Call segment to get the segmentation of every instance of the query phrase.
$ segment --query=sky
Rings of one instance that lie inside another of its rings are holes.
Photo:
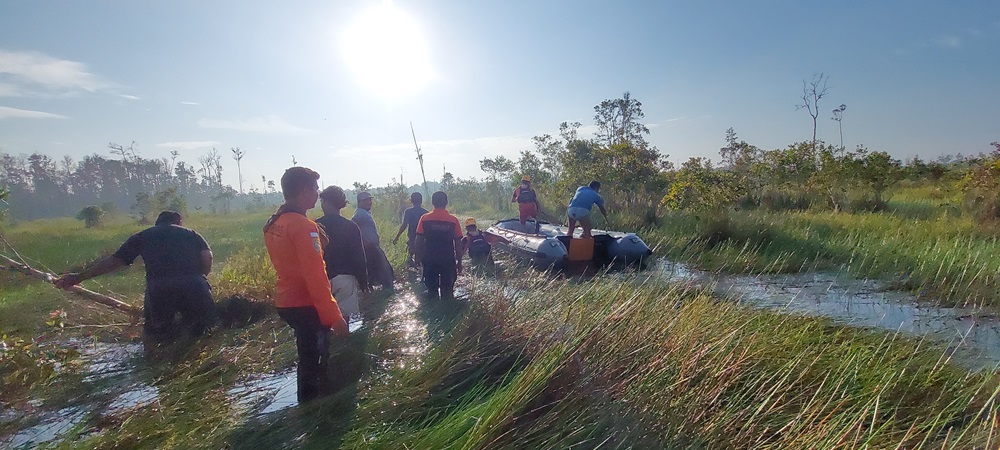
[[[823,73],[828,79],[828,95],[819,102],[818,138],[839,146],[841,124],[844,147],[887,151],[898,159],[989,152],[1000,133],[1000,1],[812,1],[795,0],[721,1],[360,1],[122,1],[76,2],[38,0],[0,2],[0,151],[12,154],[45,153],[57,159],[95,154],[112,157],[107,143],[135,144],[142,158],[169,158],[172,150],[191,165],[214,147],[224,156],[224,182],[237,186],[237,172],[230,148],[241,147],[244,188],[261,187],[261,177],[276,179],[294,162],[321,172],[323,185],[367,182],[380,187],[401,176],[408,185],[421,179],[409,123],[423,151],[428,180],[438,180],[445,169],[460,178],[481,177],[479,159],[501,155],[516,159],[520,151],[532,149],[531,136],[557,133],[561,121],[581,121],[584,134],[593,130],[594,105],[627,92],[642,103],[650,141],[675,164],[699,155],[717,160],[728,127],[733,127],[741,139],[767,150],[811,139],[812,118],[800,108],[803,82]],[[831,120],[833,108],[846,104],[842,122]]]

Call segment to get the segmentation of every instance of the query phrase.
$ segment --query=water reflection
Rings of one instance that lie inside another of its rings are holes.
[[[826,317],[850,326],[880,328],[926,338],[933,342],[945,345],[956,362],[972,370],[995,369],[1000,365],[1000,322],[995,315],[988,315],[975,308],[954,308],[923,306],[909,293],[889,290],[875,280],[860,280],[836,273],[815,273],[756,275],[720,275],[694,269],[682,264],[663,261],[657,263],[649,273],[654,276],[676,282],[691,283],[712,288],[715,293],[753,307],[771,309],[787,313]]]

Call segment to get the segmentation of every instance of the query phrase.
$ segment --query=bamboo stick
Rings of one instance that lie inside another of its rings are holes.
[[[67,289],[67,290],[77,295],[98,303],[126,313],[134,317],[140,317],[142,314],[142,309],[114,298],[87,289],[80,286],[73,286]],[[58,277],[53,274],[35,269],[26,264],[18,262],[4,255],[0,254],[0,260],[6,263],[2,268],[12,271],[20,273],[24,275],[51,283]]]

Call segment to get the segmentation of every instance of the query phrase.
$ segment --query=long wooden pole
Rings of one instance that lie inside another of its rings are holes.
[[[67,290],[77,295],[126,313],[134,317],[141,317],[142,313],[142,309],[114,298],[87,289],[79,286],[73,286]],[[23,274],[27,276],[45,281],[50,283],[54,281],[56,275],[38,270],[31,267],[26,264],[18,262],[4,255],[0,254],[0,259],[5,263],[1,268]]]

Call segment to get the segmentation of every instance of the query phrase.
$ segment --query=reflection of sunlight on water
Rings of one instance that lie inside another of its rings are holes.
[[[40,424],[30,427],[21,431],[9,438],[5,439],[0,442],[4,448],[33,448],[39,445],[53,440],[71,430],[81,422],[85,416],[85,411],[75,407],[70,407],[57,411],[53,417]]]
[[[1000,321],[994,316],[984,315],[977,309],[924,306],[913,296],[905,292],[887,290],[878,282],[871,280],[860,280],[834,273],[810,273],[763,275],[720,275],[697,270],[678,263],[658,261],[649,273],[662,279],[712,288],[716,294],[737,299],[741,304],[788,313],[826,317],[840,323],[852,326],[878,328],[923,337],[947,346],[949,351],[961,365],[976,370],[996,368],[1000,362]]]
[[[238,405],[244,408],[250,409],[263,407],[256,413],[262,415],[281,410],[291,406],[297,405],[297,395],[296,372],[293,370],[269,375],[243,383],[227,391],[229,397],[235,399]]]
[[[395,336],[399,345],[394,349],[390,349],[387,353],[397,357],[385,362],[386,364],[406,368],[418,365],[420,357],[428,351],[429,343],[427,324],[418,316],[420,305],[420,301],[416,293],[409,291],[398,294],[388,308],[380,321],[388,333]]]

